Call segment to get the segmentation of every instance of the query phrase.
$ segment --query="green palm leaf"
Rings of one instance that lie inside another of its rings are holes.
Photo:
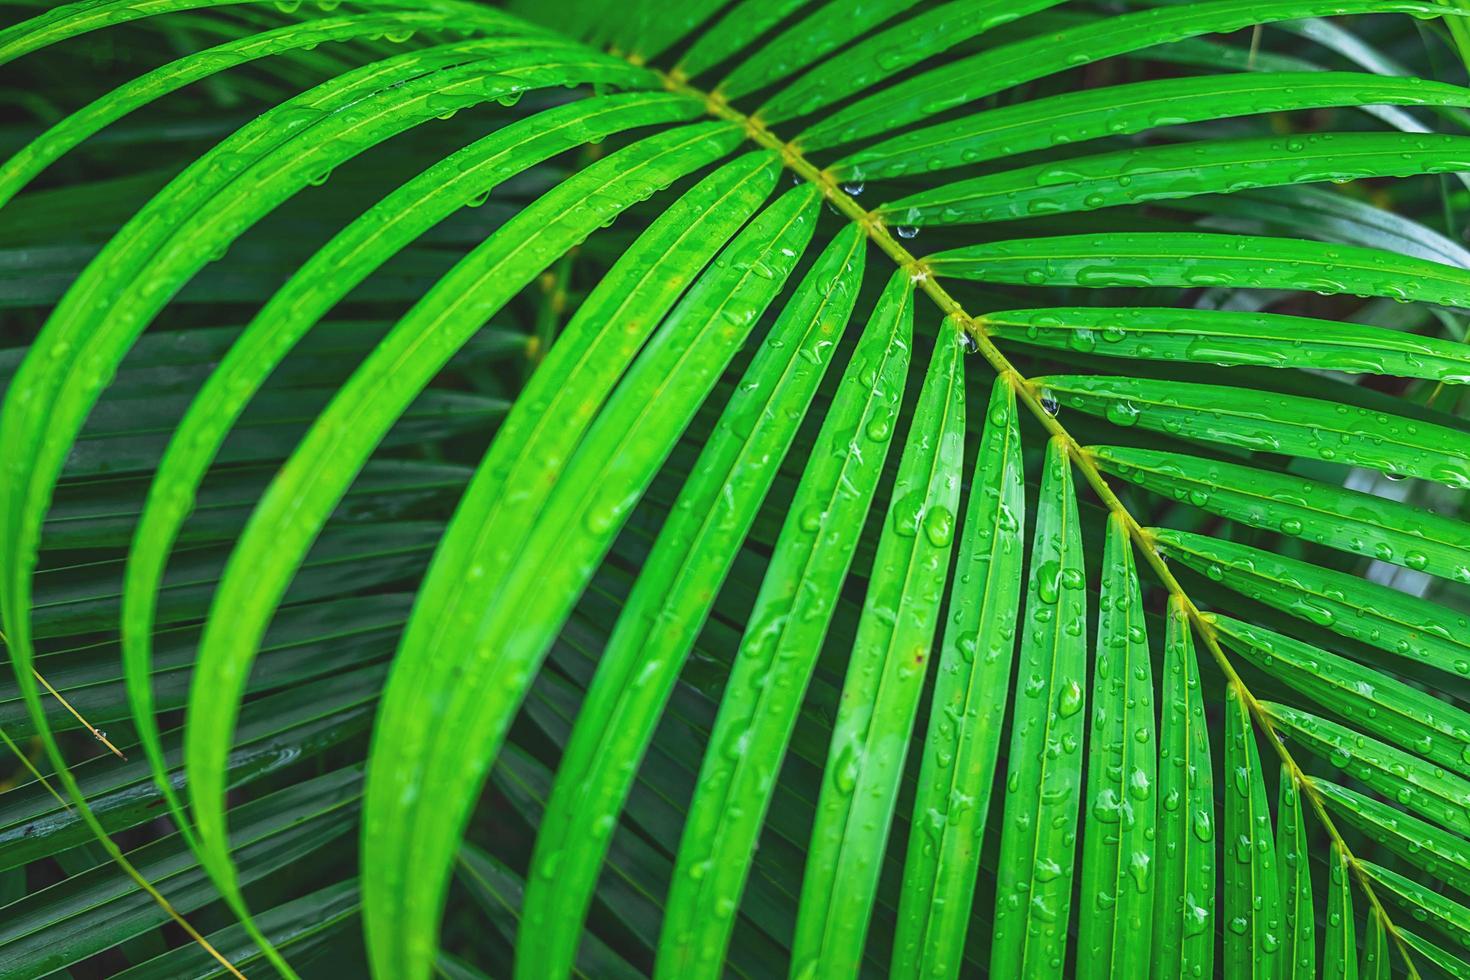
[[[1464,906],[1388,869],[1365,862],[1363,866],[1366,874],[1383,888],[1384,893],[1411,908],[1427,913],[1424,920],[1452,938],[1461,946],[1466,945],[1467,925],[1470,925],[1470,912]]]
[[[1470,855],[1466,854],[1463,840],[1434,825],[1416,818],[1376,799],[1324,780],[1315,780],[1313,785],[1326,804],[1347,823],[1357,827],[1370,837],[1382,843],[1405,860],[1462,892],[1470,885]]]
[[[841,382],[777,540],[771,570],[762,583],[715,725],[680,846],[658,969],[681,975],[698,968],[715,969],[729,940],[728,918],[717,915],[718,908],[734,905],[744,887],[749,857],[760,829],[760,815],[770,803],[777,761],[790,737],[821,639],[830,623],[843,576],[851,562],[897,420],[909,358],[914,296],[905,276],[895,274],[879,298]]]
[[[1323,950],[1323,975],[1332,978],[1355,978],[1359,976],[1351,887],[1349,881],[1348,858],[1341,847],[1334,846],[1329,859],[1329,890],[1327,906],[1327,920]]]
[[[848,156],[829,169],[841,178],[878,180],[901,177],[922,157],[924,169],[935,171],[1046,148],[1061,138],[1073,143],[1239,114],[1346,105],[1428,104],[1467,107],[1470,92],[1456,86],[1440,85],[1417,79],[1396,79],[1355,73],[1281,72],[1264,78],[1252,76],[1218,76],[1159,80],[1063,94],[990,110],[900,135]]]
[[[1400,0],[1323,3],[1308,2],[1263,4],[1250,0],[1220,0],[1210,3],[1145,10],[1029,39],[982,53],[891,86],[886,90],[847,107],[798,136],[806,150],[852,142],[978,99],[1002,89],[1109,56],[1208,33],[1226,32],[1271,20],[1360,11],[1397,12],[1433,17],[1439,14],[1432,5]]]
[[[1370,917],[1370,934],[1364,942],[1359,970],[1359,977],[1375,980],[1391,976],[1390,956],[1384,923],[1384,916],[1376,910]],[[1407,940],[1412,944],[1412,939]]]
[[[1092,287],[1143,286],[1217,287],[1302,290],[1324,293],[1375,296],[1456,306],[1470,305],[1470,271],[1382,250],[1293,239],[1186,232],[1145,232],[1051,237],[998,242],[937,253],[928,261],[937,275],[995,283]]]
[[[1277,820],[1275,850],[1281,887],[1282,936],[1279,956],[1282,976],[1296,978],[1316,977],[1316,931],[1308,847],[1300,794],[1290,769],[1282,767],[1277,798]]]
[[[1421,757],[1464,775],[1470,772],[1470,716],[1432,696],[1361,665],[1284,636],[1227,619],[1216,618],[1212,621],[1223,643],[1314,702],[1346,720],[1401,747],[1412,747]]]
[[[1421,938],[1405,930],[1400,933],[1403,940],[1428,963],[1442,971],[1445,975],[1456,978],[1470,977],[1470,966],[1461,959],[1429,941]]]
[[[1155,955],[1150,975],[1161,978],[1212,974],[1215,946],[1216,879],[1214,781],[1209,738],[1188,614],[1179,599],[1171,599],[1167,613],[1162,692],[1158,786],[1159,804],[1156,855]]]
[[[1147,148],[1068,160],[1064,167],[1049,163],[961,181],[881,205],[879,215],[907,225],[924,226],[1015,220],[1034,215],[1055,214],[1284,184],[1346,180],[1362,176],[1422,174],[1464,170],[1470,157],[1470,138],[1445,136],[1432,140],[1408,134],[1331,134],[1299,140],[1243,140]]]
[[[972,485],[981,489],[971,493],[950,600],[953,613],[945,629],[912,824],[899,911],[892,971],[897,976],[958,975],[981,854],[977,845],[984,832],[1003,727],[1006,700],[992,695],[1009,683],[1021,580],[1024,480],[1014,388],[1003,378],[994,383]]]
[[[548,500],[543,535],[528,537],[517,572],[500,586],[503,601],[485,623],[450,613],[451,622],[464,624],[422,647],[406,646],[399,660],[411,684],[419,657],[434,655],[436,648],[494,650],[502,676],[518,652],[529,661],[511,675],[529,679],[535,660],[570,610],[566,591],[547,587],[547,572],[585,583],[597,556],[607,548],[626,514],[629,499],[635,499],[749,328],[771,302],[810,237],[815,199],[809,189],[797,188],[780,198],[734,239],[711,270],[694,285],[621,383],[567,469],[563,493]],[[440,676],[418,690],[400,688],[390,679],[388,708],[423,720],[452,718],[455,724],[426,726],[424,736],[397,742],[385,767],[396,812],[383,842],[386,853],[399,856],[383,885],[369,877],[365,893],[371,916],[390,915],[398,922],[414,912],[424,925],[405,953],[389,947],[374,952],[381,970],[432,945],[431,926],[444,895],[444,875],[428,878],[420,870],[423,848],[440,849],[453,838],[445,830],[463,822],[477,786],[451,777],[464,768],[461,735],[472,727],[484,758],[492,757],[519,701],[518,687],[487,671],[475,679]],[[477,554],[470,553],[463,569],[442,558],[425,587],[434,588],[439,575],[473,579]],[[479,497],[473,480],[455,520],[474,522]],[[407,784],[427,783],[428,794],[403,793],[401,772],[412,772]],[[458,805],[445,807],[440,781],[460,789]],[[427,896],[410,898],[407,887],[423,889]],[[668,385],[677,369],[682,385]],[[501,691],[501,705],[485,694]]]
[[[1463,582],[1470,578],[1470,549],[1462,521],[1445,518],[1386,499],[1280,473],[1177,455],[1101,446],[1093,451],[1103,468],[1139,485],[1188,500],[1192,504],[1252,526],[1270,529],[1295,537],[1309,532],[1318,543]],[[1223,575],[1226,567],[1241,572],[1231,578],[1244,583],[1259,566],[1261,576],[1298,581],[1304,591],[1323,591],[1325,582],[1300,562],[1287,558],[1274,570],[1266,559],[1258,566],[1251,550],[1225,542],[1209,542],[1191,535],[1178,537],[1175,549],[1182,559],[1197,546],[1222,549],[1210,552]],[[1319,572],[1339,584],[1330,569]],[[1371,583],[1362,587],[1372,594]]]
[[[1239,686],[1232,683],[1226,694],[1224,841],[1225,845],[1223,908],[1225,929],[1223,947],[1224,967],[1228,976],[1267,977],[1278,975],[1282,948],[1288,948],[1288,924],[1282,914],[1278,859],[1260,759],[1248,707]]]
[[[964,402],[962,344],[942,330],[914,413],[911,432],[901,458],[885,526],[878,547],[833,730],[831,753],[818,805],[793,944],[794,969],[813,975],[843,975],[854,969],[853,952],[861,949],[880,866],[873,856],[883,850],[885,833],[871,828],[888,828],[928,661],[927,652],[937,626],[959,497],[959,476],[963,460]]]
[[[1015,701],[998,872],[994,939],[991,957],[991,973],[1020,976],[1027,971],[1058,971],[1065,958],[1082,776],[1086,668],[1084,571],[1077,507],[1065,445],[1054,439],[1049,443],[1031,554],[1031,570],[1026,590],[1019,663],[1020,690]]]
[[[1467,353],[1462,344],[1417,336],[1383,328],[1264,313],[1251,314],[1216,310],[1131,308],[1124,310],[1072,308],[1005,311],[986,315],[987,330],[998,339],[1085,352],[1105,356],[1236,366],[1296,368],[1425,378],[1461,384],[1469,379]]]
[[[1151,949],[1143,939],[1151,934],[1154,900],[1157,757],[1153,713],[1153,683],[1140,591],[1127,528],[1119,517],[1109,519],[1103,562],[1105,568],[1100,596],[1087,779],[1090,797],[1086,810],[1080,893],[1094,901],[1083,908],[1079,924],[1080,976],[1142,975],[1150,970]]]
[[[1462,804],[1470,783],[1432,764],[1377,740],[1369,739],[1343,726],[1316,716],[1278,704],[1269,704],[1265,707],[1275,722],[1305,745],[1313,753],[1326,758],[1334,765],[1344,769],[1368,786],[1392,798],[1410,810],[1462,833],[1470,822]]]
[[[1462,643],[1464,618],[1444,607],[1352,576],[1229,542],[1212,541],[1183,531],[1157,530],[1155,536],[1165,553],[1248,597],[1259,600],[1333,632],[1409,660],[1431,666],[1449,675],[1444,681],[1451,683],[1470,669]]]
[[[1470,87],[1462,0],[1219,0],[1180,2],[881,0],[512,1],[79,0],[0,13],[0,145],[0,635],[15,669],[0,682],[0,740],[17,759],[0,777],[0,975],[520,977],[1157,977],[1469,975],[1470,814],[1470,505],[1466,423]]]
[[[686,655],[803,415],[801,409],[783,410],[812,398],[853,308],[863,268],[859,237],[852,233],[833,242],[806,277],[742,379],[673,510],[675,518],[663,528],[613,633],[578,723],[577,732],[564,757],[531,865],[566,862],[579,871],[595,872],[599,863],[568,851],[607,838],[626,790],[627,758],[641,755]],[[574,953],[579,913],[574,907],[577,890],[569,875],[560,875],[553,890],[546,875],[533,878],[528,888],[526,916],[539,935],[521,957],[528,974],[564,972],[538,963],[553,948],[552,930],[564,929],[563,957]],[[628,733],[630,744],[606,737],[609,732]]]

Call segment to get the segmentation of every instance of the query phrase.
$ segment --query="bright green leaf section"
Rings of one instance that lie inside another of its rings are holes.
[[[1188,613],[1180,597],[1171,597],[1167,611],[1160,712],[1156,894],[1154,953],[1151,975],[1156,980],[1180,980],[1213,974],[1216,895],[1214,772],[1197,662]]]
[[[511,38],[469,41],[409,52],[337,77],[260,115],[210,150],[150,200],[96,256],[59,302],[15,377],[0,417],[0,436],[13,452],[13,478],[0,485],[0,553],[8,556],[0,603],[22,692],[54,765],[63,770],[66,764],[48,731],[31,671],[30,577],[46,508],[69,451],[86,418],[129,347],[170,298],[214,255],[270,210],[343,161],[396,134],[443,113],[564,79],[564,68],[535,48],[513,51]],[[217,826],[217,852],[203,859],[232,909],[252,928]],[[60,778],[92,821],[68,773]],[[289,968],[267,947],[276,969],[289,975]],[[216,776],[222,779],[225,746],[220,747]],[[518,80],[517,72],[540,82]]]
[[[68,447],[123,353],[171,295],[221,249],[258,218],[340,162],[394,134],[458,107],[580,75],[536,49],[511,52],[505,40],[468,42],[404,54],[334,79],[265,113],[216,146],[153,198],[93,261],[58,306],[14,384],[17,397],[6,402],[6,444],[28,460],[29,484],[19,491],[7,483],[4,550],[19,554],[30,550],[33,530]],[[12,633],[22,657],[28,640],[12,619]]]
[[[1040,164],[952,183],[882,204],[877,212],[891,222],[913,227],[994,222],[1297,183],[1344,182],[1363,177],[1396,177],[1470,170],[1470,137],[1396,133],[1322,134],[1288,137],[1203,141],[1140,148]]]
[[[558,868],[554,875],[533,875],[528,884],[518,968],[527,977],[563,975],[574,960],[585,910],[600,870],[608,836],[678,674],[820,383],[853,309],[861,281],[866,237],[853,225],[832,241],[802,282],[751,363],[705,446],[648,557],[611,635],[562,760],[530,866]]]
[[[950,594],[950,621],[946,623],[915,801],[896,928],[891,976],[957,978],[961,967],[979,863],[1007,704],[1021,585],[1024,512],[1024,476],[1015,392],[1007,378],[997,378],[993,385],[965,516],[959,554]]]
[[[1433,820],[1463,835],[1470,831],[1470,816],[1464,802],[1470,799],[1470,782],[1446,772],[1440,767],[1341,725],[1282,704],[1263,704],[1274,722],[1303,747],[1412,812]]]
[[[1470,715],[1440,698],[1396,680],[1379,671],[1283,635],[1219,615],[1211,620],[1224,643],[1252,664],[1306,696],[1311,701],[1358,728],[1460,774],[1470,776]]]
[[[944,594],[958,509],[964,454],[965,412],[962,334],[959,327],[949,320],[942,326],[912,418],[875,557],[836,716],[813,827],[792,947],[793,973],[804,978],[841,978],[858,972],[882,864],[874,856],[884,853]],[[952,809],[974,804],[955,799]]]
[[[996,905],[990,971],[993,976],[1062,976],[1068,939],[1082,774],[1087,672],[1086,628],[1086,583],[1076,500],[1065,441],[1058,437],[1048,443],[1031,554],[1008,767],[1007,787],[996,879]]]
[[[1056,6],[1062,0],[953,0],[913,16],[903,17],[893,26],[859,42],[799,76],[796,81],[765,102],[758,111],[761,121],[769,125],[815,112],[993,28],[1046,7]]]
[[[1388,980],[1391,976],[1391,966],[1392,956],[1390,952],[1383,917],[1375,908],[1369,914],[1368,934],[1364,938],[1359,970],[1359,976],[1364,980]]]
[[[827,54],[913,6],[917,0],[866,0],[858,5],[846,0],[830,0],[826,4],[791,26],[741,61],[720,83],[716,91],[727,99],[734,99],[783,80],[821,59]]]
[[[548,263],[636,201],[729,151],[738,137],[728,125],[709,123],[671,130],[632,145],[586,168],[523,210],[457,264],[403,318],[358,369],[311,428],[260,503],[238,543],[217,592],[201,647],[189,711],[186,750],[193,810],[212,872],[228,875],[220,765],[227,754],[241,690],[261,634],[308,547],[376,445],[401,412],[470,336]]]
[[[986,314],[980,322],[992,337],[1032,345],[1121,358],[1237,366],[1309,369],[1413,377],[1459,384],[1470,383],[1470,350],[1464,344],[1381,327],[1278,314],[1162,307],[1116,309],[1082,307],[1014,310]]]
[[[1296,290],[1420,301],[1449,306],[1470,306],[1470,271],[1373,248],[1286,238],[1187,232],[1144,232],[1060,236],[986,243],[937,253],[926,260],[936,275],[989,282],[1034,285],[1080,286],[1089,288],[1173,286],[1186,288],[1219,287]]]
[[[1329,879],[1327,905],[1327,918],[1324,936],[1321,976],[1326,980],[1357,980],[1359,974],[1356,935],[1347,852],[1334,842],[1329,859]],[[1309,937],[1309,943],[1315,943],[1315,937]]]
[[[1280,962],[1279,953],[1286,939],[1281,914],[1277,859],[1265,784],[1252,721],[1243,693],[1233,681],[1226,688],[1224,778],[1224,876],[1223,899],[1224,920],[1223,963],[1226,977],[1266,980],[1276,977]]]
[[[453,609],[482,608],[501,581],[514,567],[514,559],[547,500],[540,488],[555,484],[611,391],[651,333],[687,287],[768,196],[776,181],[776,163],[768,154],[751,153],[727,163],[693,187],[668,208],[622,254],[583,302],[526,386],[474,476],[474,499],[485,501],[475,518],[481,531],[477,536],[449,537],[439,543],[440,563],[456,568],[471,561],[477,549],[490,547],[479,578],[441,576],[420,592],[415,612],[400,646],[406,650],[427,648],[454,622]],[[417,658],[399,657],[394,678],[427,669]],[[417,680],[395,680],[388,694],[413,690]],[[452,660],[441,667],[427,666],[431,673],[452,668]],[[369,779],[368,796],[372,800],[376,784]]]
[[[174,543],[197,501],[198,488],[248,402],[306,333],[357,285],[420,235],[510,177],[569,148],[630,128],[688,118],[687,108],[672,96],[631,94],[602,97],[571,103],[507,126],[445,158],[394,191],[343,230],[301,266],[265,304],[230,347],[178,423],[158,467],[129,555],[123,611],[123,660],[140,740],[155,768],[155,776],[182,827],[182,814],[161,766],[149,671],[155,599]]]
[[[793,12],[808,4],[812,0],[741,0],[728,8],[711,29],[701,34],[681,57],[675,70],[680,77],[696,77],[743,49]]]
[[[1299,791],[1289,769],[1283,765],[1280,771],[1277,805],[1276,852],[1281,889],[1282,939],[1279,957],[1283,980],[1316,980],[1316,933],[1309,854]]]
[[[1154,720],[1154,685],[1139,582],[1128,528],[1121,515],[1112,514],[1107,522],[1094,670],[1092,716],[1088,741],[1087,798],[1080,893],[1083,897],[1079,928],[1078,977],[1100,980],[1120,976],[1146,977],[1151,968],[1155,883],[1157,796],[1155,788],[1157,755]]]
[[[526,388],[478,471],[469,498],[478,501],[477,535],[444,540],[441,561],[458,567],[479,561],[486,573],[472,580],[440,578],[421,595],[418,613],[405,640],[406,649],[426,644],[452,623],[456,609],[480,608],[514,567],[513,560],[546,502],[543,488],[556,482],[585,432],[630,361],[684,289],[767,196],[775,183],[775,161],[769,154],[753,153],[738,158],[703,180],[657,218],[617,262],[584,302]]]
[[[402,11],[368,16],[349,16],[305,21],[246,36],[203,51],[193,53],[126,83],[82,108],[71,113],[12,155],[0,173],[0,207],[10,200],[42,170],[104,127],[165,95],[239,65],[280,54],[309,49],[326,42],[343,41],[446,25],[443,13]],[[625,77],[634,80],[638,73],[625,71]],[[609,58],[608,69],[618,67]]]
[[[1370,839],[1385,846],[1407,862],[1465,894],[1470,894],[1470,844],[1460,837],[1376,799],[1324,780],[1313,780],[1314,786],[1334,816],[1359,830]]]
[[[376,951],[379,961],[402,964],[396,972],[419,977],[429,968],[449,864],[486,773],[553,638],[636,503],[754,325],[783,286],[810,239],[816,217],[817,194],[803,186],[784,195],[746,226],[681,300],[623,378],[556,483],[509,570],[490,565],[484,576],[498,584],[484,605],[473,605],[478,583],[453,595],[448,626],[417,648],[406,638],[398,657],[413,667],[396,676],[381,717],[373,756],[385,765],[384,799],[368,799],[389,838],[387,844],[368,833],[366,854],[382,854],[383,871],[369,881],[407,884],[408,896],[383,890],[384,923],[396,933]],[[484,516],[498,501],[479,490],[496,487],[492,455],[465,495],[445,537],[470,537],[471,547],[437,555],[414,616],[423,615],[423,596],[452,582],[475,579],[490,550]],[[469,649],[478,669],[455,669]],[[403,787],[422,788],[422,797],[404,802]]]
[[[1070,144],[1164,127],[1235,116],[1350,105],[1391,105],[1470,106],[1470,91],[1460,86],[1414,78],[1399,78],[1352,72],[1274,72],[1162,79],[1076,91],[989,110],[902,134],[843,158],[828,170],[843,180],[880,180],[965,166],[987,160],[1049,148],[1059,142]]]
[[[900,412],[910,356],[914,294],[906,273],[895,272],[879,299],[840,382],[783,523],[722,698],[681,840],[658,951],[656,977],[719,977],[731,929],[730,917],[720,911],[738,906],[759,834],[813,669],[861,535]]]
[[[615,22],[612,49],[641,64],[652,60],[687,36],[723,5],[723,0],[692,0],[677,4],[642,0],[633,4],[604,7],[601,12]],[[563,29],[553,18],[550,25],[556,29]]]
[[[1241,523],[1447,578],[1470,585],[1470,528],[1466,524],[1398,501],[1282,473],[1184,455],[1127,447],[1107,446],[1088,449],[1103,469],[1135,484]],[[1386,591],[1356,577],[1323,570],[1324,579],[1345,588],[1341,596],[1328,595],[1328,608],[1358,594],[1376,594]],[[1435,604],[1417,603],[1409,596],[1409,607],[1425,606],[1417,617],[1455,622],[1457,617],[1449,610]],[[1315,575],[1311,565],[1283,558],[1281,566],[1299,582],[1308,584]],[[1250,552],[1230,542],[1191,538],[1189,543],[1242,557]],[[1280,606],[1279,593],[1267,586],[1264,600]],[[1333,625],[1333,613],[1311,616],[1319,625]],[[1240,571],[1253,572],[1256,566],[1242,565]],[[1276,577],[1276,572],[1262,571],[1265,576]],[[1231,571],[1223,563],[1218,571]],[[1405,604],[1389,600],[1397,608]],[[1349,586],[1348,579],[1362,587]]]
[[[1397,933],[1403,941],[1426,961],[1448,976],[1457,980],[1470,980],[1470,963],[1446,951],[1439,946],[1408,931],[1400,928]]]
[[[47,46],[93,31],[167,13],[231,6],[242,3],[262,3],[266,0],[76,0],[72,3],[56,6],[30,19],[22,21],[0,31],[0,65]],[[535,35],[543,32],[526,23],[489,7],[453,0],[354,0],[353,6],[392,10],[396,9],[441,11],[460,20],[463,26],[488,34],[511,35]]]
[[[1470,909],[1417,881],[1412,880],[1394,871],[1367,861],[1360,861],[1359,866],[1374,883],[1411,911],[1415,920],[1428,923],[1455,940],[1460,948],[1470,946]]]
[[[450,110],[564,80],[572,69],[538,49],[512,51],[509,39],[464,42],[405,53],[335,78],[262,114],[210,150],[152,199],[96,257],[67,292],[13,382],[3,418],[5,442],[27,479],[5,482],[1,550],[13,556],[16,573],[4,593],[17,658],[26,658],[30,640],[21,615],[29,558],[50,491],[78,430],[129,346],[171,296],[217,252],[267,212],[344,160],[395,134]]]
[[[1036,378],[1035,383],[1051,393],[1063,410],[1072,409],[1107,418],[1117,426],[1136,426],[1182,438],[1347,465],[1358,465],[1401,476],[1414,476],[1439,482],[1456,489],[1470,489],[1470,440],[1463,431],[1341,403],[1273,392],[1268,398],[1253,390],[1230,386],[1103,376],[1066,375]]]
[[[995,48],[916,75],[839,110],[799,135],[797,142],[806,150],[845,144],[911,124],[923,117],[945,112],[1010,87],[1109,57],[1209,33],[1226,33],[1259,24],[1324,15],[1400,12],[1423,18],[1442,16],[1444,7],[1412,0],[1222,0],[1215,2],[1172,4],[1104,19]]]

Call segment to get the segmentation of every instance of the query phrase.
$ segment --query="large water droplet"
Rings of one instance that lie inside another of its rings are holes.
[[[1069,717],[1074,715],[1081,709],[1083,701],[1083,690],[1075,680],[1066,680],[1062,685],[1058,698],[1057,711],[1063,717]]]

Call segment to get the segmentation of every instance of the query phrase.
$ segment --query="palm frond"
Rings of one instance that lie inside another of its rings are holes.
[[[1470,975],[1470,529],[1465,310],[1470,310],[1470,138],[1466,3],[1417,0],[1141,0],[1124,10],[1087,0],[582,2],[79,0],[11,8],[0,24],[0,95],[29,116],[0,128],[0,329],[0,618],[14,671],[0,686],[0,733],[19,766],[0,799],[0,978],[66,971],[133,978],[354,970],[387,977],[1122,977]]]

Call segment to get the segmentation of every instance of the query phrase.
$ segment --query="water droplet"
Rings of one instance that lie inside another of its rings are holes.
[[[1074,715],[1081,709],[1083,701],[1083,692],[1079,684],[1074,680],[1069,680],[1064,682],[1058,697],[1057,711],[1063,717],[1069,717]]]
[[[832,768],[834,786],[839,793],[845,796],[851,795],[855,788],[859,773],[861,751],[855,742],[847,742],[840,750]]]
[[[1059,563],[1053,559],[1040,563],[1035,575],[1038,598],[1044,603],[1049,605],[1054,604],[1058,601],[1060,590],[1061,568]]]
[[[1208,843],[1213,837],[1213,827],[1211,814],[1205,810],[1197,810],[1193,813],[1191,828],[1195,837],[1202,842]]]
[[[945,547],[950,543],[954,525],[954,517],[950,510],[942,506],[934,506],[929,508],[924,517],[922,523],[926,536],[932,545],[936,547]]]
[[[1105,412],[1107,419],[1114,424],[1126,427],[1136,425],[1141,411],[1133,402],[1126,400],[1116,400],[1108,403]]]

